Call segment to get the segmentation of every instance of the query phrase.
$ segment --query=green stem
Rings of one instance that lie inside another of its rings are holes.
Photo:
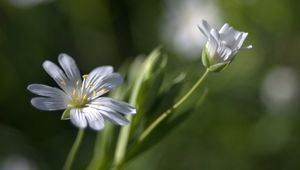
[[[209,72],[208,68],[200,79],[196,82],[194,86],[188,91],[186,95],[185,95],[169,109],[165,112],[161,114],[161,116],[157,119],[144,131],[140,137],[139,136],[138,142],[142,142],[155,128],[156,126],[172,113],[172,111],[180,106],[184,101],[188,99],[188,98],[196,89],[203,81],[207,76]],[[131,124],[129,124],[128,126],[122,127],[120,133],[116,149],[112,170],[120,170],[123,168],[128,141],[129,134],[130,132]],[[130,104],[135,105],[136,100],[137,98],[137,94],[132,94],[131,101],[130,99]],[[132,117],[128,117],[129,121],[131,121]],[[133,91],[137,93],[137,89]]]
[[[138,144],[139,143],[145,140],[145,139],[160,123],[172,113],[172,111],[176,109],[182,105],[191,95],[197,88],[203,82],[207,76],[209,72],[208,68],[203,75],[201,77],[193,86],[184,96],[169,109],[163,113],[152,123],[148,127],[141,135],[138,140]]]
[[[122,127],[119,134],[118,141],[117,141],[115,153],[112,168],[112,170],[117,170],[122,169],[125,157],[130,134],[131,127],[131,123],[128,124],[128,125]],[[138,83],[134,88],[131,96],[130,99],[129,103],[134,106],[136,105],[137,98],[138,94],[138,90],[142,81],[141,80],[143,79],[140,79]],[[132,116],[127,116],[127,118],[129,121],[130,122],[132,121]]]
[[[94,151],[92,159],[89,164],[86,170],[100,170],[106,165],[103,165],[107,162],[104,160],[108,159],[105,157],[109,156],[107,154],[107,146],[110,141],[109,139],[111,134],[112,127],[111,124],[108,124],[104,130],[97,133],[96,141],[95,142]]]
[[[84,129],[80,128],[78,131],[78,133],[71,149],[67,157],[67,159],[63,168],[63,170],[71,170],[72,166],[74,160],[79,147],[83,138],[84,134]]]
[[[117,143],[116,150],[114,158],[113,166],[112,170],[117,170],[121,169],[123,165],[123,161],[125,156],[128,142],[130,133],[130,127],[131,129],[130,123],[129,125],[122,127],[119,135],[119,139]],[[132,117],[130,117],[126,118],[130,121],[132,120]]]

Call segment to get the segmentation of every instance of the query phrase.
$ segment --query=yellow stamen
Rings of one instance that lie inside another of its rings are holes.
[[[83,96],[83,100],[86,100],[87,96],[87,94],[84,94]]]
[[[94,89],[93,91],[93,95],[95,98],[96,94],[96,91]]]
[[[90,82],[87,87],[90,88],[93,86],[92,82],[91,84]]]
[[[106,89],[102,89],[101,88],[100,93],[106,93],[110,90]]]
[[[88,77],[88,74],[85,74],[81,76],[84,78]]]
[[[64,86],[66,86],[66,82],[63,80],[61,80],[60,83]]]
[[[75,96],[76,95],[76,91],[75,88],[72,92],[72,95]]]
[[[76,81],[76,86],[80,85],[79,84],[79,80]]]

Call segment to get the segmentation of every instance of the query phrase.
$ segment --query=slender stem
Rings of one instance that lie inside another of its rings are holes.
[[[123,127],[122,126],[120,133],[118,142],[116,148],[115,156],[114,159],[113,166],[112,170],[117,170],[121,169],[123,165],[123,161],[126,154],[126,151],[129,138],[130,132],[130,128],[132,127],[128,125]],[[130,121],[133,119],[130,117],[126,118]]]
[[[148,127],[141,135],[138,140],[139,143],[143,141],[160,123],[171,114],[173,110],[177,109],[181,104],[185,102],[197,88],[204,80],[207,76],[209,72],[208,68],[203,75],[201,77],[193,86],[185,95],[170,108],[163,113],[152,123]]]
[[[98,132],[96,138],[95,144],[94,151],[92,159],[87,167],[87,170],[95,170],[99,168],[100,168],[101,165],[100,165],[102,161],[100,161],[101,159],[104,155],[100,154],[100,152],[104,152],[103,149],[104,149],[103,146],[104,145],[102,141],[103,137],[102,133]]]
[[[113,129],[112,128],[111,124],[108,124],[105,129],[101,132],[98,132],[97,135],[95,143],[93,156],[92,159],[87,167],[87,169],[85,170],[100,170],[104,167],[106,162],[108,151],[107,146],[110,141],[111,133]]]
[[[186,95],[185,95],[169,109],[165,112],[161,114],[161,116],[152,123],[141,135],[138,140],[138,142],[142,142],[155,128],[156,126],[172,113],[173,110],[177,108],[188,99],[188,98],[204,80],[207,76],[209,72],[208,68],[200,79],[199,79],[187,93]],[[112,170],[120,170],[122,169],[124,164],[126,151],[130,129],[130,124],[126,126],[121,128],[121,132],[120,133],[119,138],[116,149]],[[130,103],[134,105],[136,101],[136,94],[133,94]],[[127,119],[131,120],[131,116]],[[136,91],[134,90],[134,92],[138,92]]]
[[[127,147],[129,140],[130,133],[131,127],[131,123],[128,124],[128,125],[122,127],[119,133],[118,140],[116,146],[114,157],[113,161],[112,170],[117,170],[122,169],[124,161],[126,154]],[[143,76],[140,76],[132,91],[129,102],[132,106],[134,106],[136,105],[138,93],[141,86],[142,80],[143,80]],[[129,121],[130,122],[132,121],[132,116],[128,115],[127,118]]]
[[[79,147],[83,138],[84,134],[84,129],[82,128],[78,130],[78,133],[71,149],[67,157],[67,159],[63,168],[63,170],[71,170],[72,166],[74,160]]]

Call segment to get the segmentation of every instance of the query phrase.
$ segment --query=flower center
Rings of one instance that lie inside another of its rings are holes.
[[[75,82],[75,87],[73,86],[74,87],[71,94],[70,95],[70,99],[68,105],[69,108],[81,108],[86,107],[86,103],[87,105],[88,103],[99,95],[101,95],[108,92],[109,90],[105,88],[103,88],[99,90],[94,89],[94,85],[91,83],[86,84],[86,79],[87,75],[83,75],[83,80],[82,85],[79,80]],[[66,86],[67,85],[65,81],[61,81],[62,86]]]
[[[87,92],[84,92],[84,90],[82,88],[79,80],[78,79],[75,83],[75,85],[76,87],[72,90],[71,99],[69,100],[68,107],[72,107],[79,108],[85,107],[86,105],[89,101],[89,96]],[[83,75],[83,80],[84,82],[87,76],[88,75]],[[66,86],[66,84],[63,80],[62,83],[61,81],[62,85]]]
[[[74,89],[72,92],[72,98],[69,102],[69,106],[72,107],[80,108],[85,107],[85,106],[88,102],[89,101],[88,99],[88,95],[86,94],[81,94],[76,90]]]

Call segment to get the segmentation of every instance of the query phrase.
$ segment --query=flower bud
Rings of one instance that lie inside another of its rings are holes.
[[[216,72],[222,71],[224,69],[229,65],[239,51],[243,49],[250,49],[253,47],[250,45],[246,47],[242,47],[242,45],[248,34],[249,33],[237,31],[232,27],[230,27],[226,22],[218,32],[215,28],[211,28],[207,21],[203,20],[201,25],[199,27],[200,30],[204,35],[207,39],[206,44],[202,51],[202,60],[203,64],[209,71]]]

